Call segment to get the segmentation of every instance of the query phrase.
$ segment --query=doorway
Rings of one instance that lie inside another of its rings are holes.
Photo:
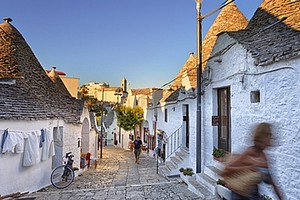
[[[60,127],[53,127],[53,140],[54,144],[55,154],[52,158],[52,169],[53,169],[58,166],[62,164],[63,164],[63,128],[62,126]]]
[[[219,120],[218,129],[218,148],[222,149],[226,151],[230,152],[231,148],[230,141],[231,143],[231,132],[230,134],[231,121],[230,110],[231,106],[230,95],[230,89],[231,88],[227,87],[226,88],[222,88],[218,89],[218,116]]]
[[[189,148],[189,106],[188,104],[184,104],[183,107],[183,145],[187,148]]]

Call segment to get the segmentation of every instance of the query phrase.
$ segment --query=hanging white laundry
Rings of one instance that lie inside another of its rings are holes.
[[[23,153],[24,149],[24,139],[23,134],[22,132],[14,131],[9,131],[6,139],[3,145],[2,153],[11,152],[19,153]]]
[[[25,140],[25,146],[23,162],[23,166],[31,166],[36,164],[40,162],[39,143],[39,135],[38,131],[31,131],[33,132],[26,133],[27,138]]]
[[[43,161],[48,159],[52,156],[56,154],[55,153],[53,143],[53,133],[48,129],[43,130],[45,131],[45,139],[43,143],[42,150],[42,159]]]

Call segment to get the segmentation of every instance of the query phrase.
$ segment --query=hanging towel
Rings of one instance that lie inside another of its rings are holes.
[[[3,147],[5,142],[8,135],[8,130],[6,130],[8,129],[4,130],[4,132],[2,136],[1,145],[1,152],[3,152]]]
[[[42,147],[42,159],[43,161],[48,159],[52,156],[56,154],[55,153],[53,143],[53,134],[49,129],[45,129],[44,131],[44,135],[45,139]]]
[[[2,149],[2,153],[10,152],[19,153],[23,153],[24,149],[24,140],[23,133],[20,131],[9,131],[9,133],[7,135],[5,142],[3,144]]]
[[[23,166],[31,166],[36,164],[40,162],[39,144],[39,135],[37,131],[33,131],[28,133],[27,132],[27,137],[25,140],[25,146],[23,162]]]
[[[39,146],[41,149],[45,140],[45,135],[44,131],[45,133],[44,129],[41,129],[40,143]]]

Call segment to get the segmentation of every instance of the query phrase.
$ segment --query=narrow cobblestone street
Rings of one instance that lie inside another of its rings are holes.
[[[76,200],[81,199],[122,200],[137,199],[141,200],[146,199],[185,199],[202,199],[187,189],[187,185],[182,182],[180,178],[176,178],[169,180],[159,174],[156,174],[156,161],[144,153],[141,155],[140,164],[135,164],[133,153],[124,149],[112,147],[105,147],[103,150],[103,158],[98,160],[98,164],[96,170],[93,164],[86,173],[85,171],[81,176],[76,177],[73,183],[68,188],[60,190],[50,186],[39,191],[20,198],[21,199],[40,199],[59,200],[72,199]]]

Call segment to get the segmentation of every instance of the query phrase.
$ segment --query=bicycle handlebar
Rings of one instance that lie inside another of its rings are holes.
[[[73,152],[70,152],[66,153],[66,158],[71,158],[75,156],[73,155],[69,155]]]

